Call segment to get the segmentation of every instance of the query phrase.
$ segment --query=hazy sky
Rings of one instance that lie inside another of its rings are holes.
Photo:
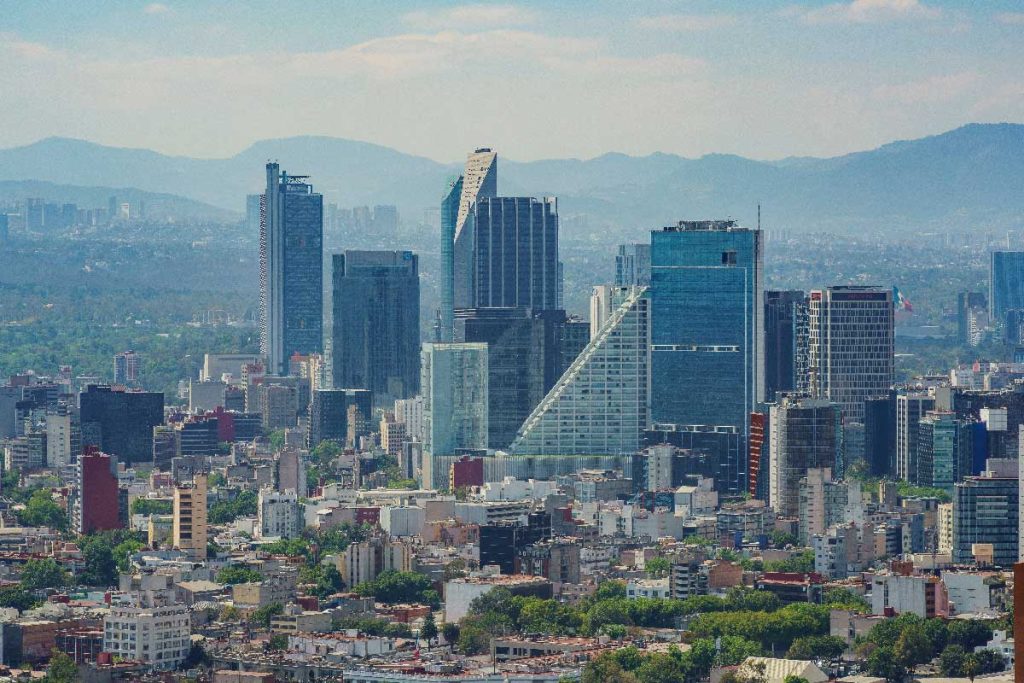
[[[507,158],[590,157],[612,150],[641,155],[660,150],[690,156],[723,151],[758,158],[835,154],[944,131],[967,122],[1024,121],[1024,3],[999,0],[959,4],[919,0],[856,0],[852,2],[596,1],[490,4],[290,1],[262,2],[83,2],[5,2],[0,16],[0,148],[57,135],[194,156],[229,156],[262,138],[323,134],[375,142],[443,161],[459,161],[472,146],[493,145]]]

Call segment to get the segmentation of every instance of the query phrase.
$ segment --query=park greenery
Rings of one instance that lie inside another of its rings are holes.
[[[371,596],[377,601],[389,604],[426,604],[436,608],[440,606],[440,597],[427,576],[414,572],[388,570],[381,573],[372,581],[359,584],[355,589],[360,595]]]
[[[173,513],[173,501],[170,499],[155,499],[138,497],[134,499],[130,507],[131,514],[136,515],[168,515]]]
[[[255,491],[247,490],[218,501],[209,507],[208,520],[210,524],[228,524],[240,517],[251,517],[257,515],[258,495]]]

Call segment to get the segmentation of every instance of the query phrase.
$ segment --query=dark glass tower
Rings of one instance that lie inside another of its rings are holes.
[[[788,393],[796,391],[800,383],[798,355],[799,340],[798,329],[801,316],[806,317],[806,299],[804,293],[798,290],[765,292],[765,400],[770,401],[776,400],[779,393]]]
[[[290,176],[285,172],[281,172],[277,163],[267,163],[267,190],[262,197],[260,225],[261,291],[261,350],[267,357],[269,374],[286,375],[290,356],[296,353],[303,354],[321,352],[323,340],[323,209],[322,196],[315,192],[304,176]]]
[[[557,309],[559,298],[557,201],[553,198],[536,199],[531,197],[479,197],[474,205],[472,226],[474,262],[472,289],[474,307],[523,307],[536,311]]]
[[[1024,309],[1024,252],[996,251],[991,254],[989,291],[988,300],[992,322],[998,325],[1004,324],[1007,311]]]
[[[369,389],[381,405],[415,395],[419,389],[420,373],[420,294],[417,256],[410,251],[348,251],[333,256],[332,283],[332,378],[334,387]]]
[[[681,221],[676,225],[652,232],[650,297],[651,301],[651,421],[656,425],[673,425],[680,430],[737,434],[744,445],[749,431],[749,416],[764,397],[763,314],[763,257],[761,231],[738,227],[733,220]],[[735,475],[734,481],[716,483],[720,490],[743,491],[745,486],[746,461],[743,455],[734,467],[724,468]]]
[[[119,461],[128,463],[149,462],[153,456],[153,427],[163,424],[164,394],[157,392],[143,392],[116,390],[104,385],[90,385],[79,397],[83,442],[83,446],[94,446],[103,452],[117,457]]]

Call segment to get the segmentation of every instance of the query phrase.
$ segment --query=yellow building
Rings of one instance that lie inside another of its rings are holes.
[[[174,493],[173,516],[173,546],[187,553],[194,559],[206,559],[208,536],[207,507],[207,475],[203,473],[194,475],[191,483],[176,485]]]

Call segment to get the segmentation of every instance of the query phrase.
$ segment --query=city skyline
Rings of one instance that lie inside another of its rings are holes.
[[[610,151],[644,155],[658,151],[693,156],[719,151],[762,159],[839,154],[943,131],[971,121],[1020,121],[1024,116],[1024,88],[1014,65],[1024,60],[1024,45],[1017,39],[1024,17],[1018,4],[999,0],[982,6],[917,0],[856,0],[823,4],[700,2],[634,8],[608,3],[581,5],[428,3],[366,7],[337,3],[318,8],[321,21],[307,22],[300,13],[287,13],[271,26],[260,20],[270,3],[225,3],[213,19],[195,2],[91,3],[53,13],[46,2],[10,7],[0,43],[0,85],[6,93],[1,148],[58,135],[209,157],[237,152],[254,140],[298,134],[322,134],[371,141],[451,163],[454,151],[484,140],[525,160],[555,156],[590,157]],[[470,111],[450,110],[435,91],[472,92],[499,77],[510,85]],[[249,83],[275,87],[283,96],[272,100],[247,96]],[[547,98],[529,98],[531,82],[547,82]],[[418,100],[421,108],[396,107],[400,97]],[[319,106],[293,110],[289,103],[314,100]],[[125,81],[145,83],[145,87],[124,90]],[[185,102],[177,95],[183,88],[195,95]],[[62,114],[68,106],[77,110],[74,119]]]

